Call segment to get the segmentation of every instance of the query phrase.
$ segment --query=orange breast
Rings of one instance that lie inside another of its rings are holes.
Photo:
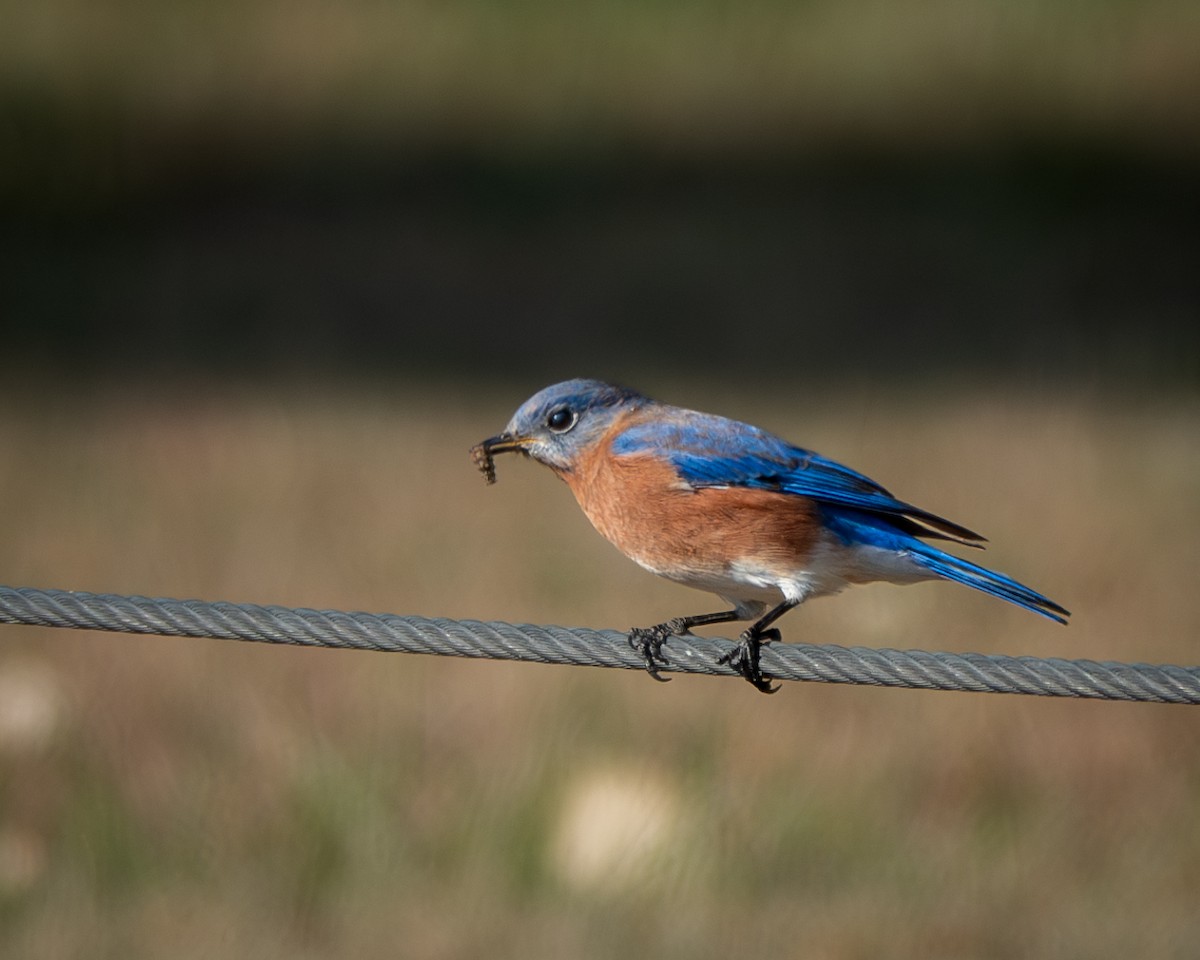
[[[734,564],[747,561],[768,569],[795,570],[802,566],[820,537],[820,519],[812,501],[779,493],[735,487],[691,489],[679,479],[672,467],[650,454],[613,457],[605,440],[564,477],[593,526],[619,549],[645,567],[664,575],[719,576]]]

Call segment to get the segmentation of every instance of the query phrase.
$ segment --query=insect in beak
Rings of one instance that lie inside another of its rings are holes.
[[[493,457],[496,453],[517,452],[524,452],[526,440],[507,433],[503,433],[485,440],[471,448],[470,455],[473,462],[483,475],[489,485],[495,483],[496,475]]]

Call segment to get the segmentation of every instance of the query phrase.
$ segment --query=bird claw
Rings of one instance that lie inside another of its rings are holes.
[[[628,637],[628,643],[642,654],[646,670],[652,678],[660,682],[669,682],[671,678],[660,676],[659,667],[669,665],[669,660],[662,654],[662,647],[669,636],[688,634],[687,624],[680,617],[646,628],[631,628]]]
[[[743,632],[737,645],[718,659],[718,664],[727,664],[748,682],[762,693],[773,694],[780,689],[780,685],[771,683],[772,677],[763,674],[760,667],[760,652],[762,645],[781,638],[779,630],[769,629],[756,633],[752,628]]]

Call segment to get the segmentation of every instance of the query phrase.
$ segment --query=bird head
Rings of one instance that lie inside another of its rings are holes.
[[[632,390],[595,380],[573,379],[545,388],[526,401],[515,413],[503,433],[484,441],[475,448],[477,461],[488,477],[495,477],[490,469],[491,455],[509,452],[521,453],[558,471],[570,471],[578,456],[603,435],[616,418],[629,410],[648,402],[647,398]]]

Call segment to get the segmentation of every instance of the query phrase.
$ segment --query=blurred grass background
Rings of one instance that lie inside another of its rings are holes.
[[[904,496],[988,534],[988,559],[1076,612],[1066,630],[953,585],[860,588],[789,615],[788,639],[1195,664],[1200,493],[1200,270],[1200,24],[1194,3],[624,3],[127,3],[0,3],[0,504],[0,583],[618,627],[707,608],[704,596],[645,575],[592,533],[565,490],[529,463],[501,462],[499,486],[486,489],[465,454],[536,388],[571,375],[604,375],[665,399],[753,421],[864,470]],[[25,957],[406,956],[1190,957],[1200,932],[1200,722],[1185,708],[797,686],[766,699],[735,682],[542,667],[5,628],[0,637],[0,955]]]
[[[682,677],[662,687],[637,674],[7,628],[0,668],[0,888],[4,953],[14,956],[458,956],[810,954],[820,956],[1186,956],[1196,934],[1200,856],[1200,723],[1188,709],[792,685],[771,699],[731,682]],[[518,397],[476,393],[313,396],[210,388],[151,393],[112,389],[86,403],[50,399],[0,418],[3,501],[15,510],[0,548],[7,582],[621,627],[705,607],[702,596],[642,574],[592,533],[563,488],[529,463],[502,463],[498,486],[486,489],[464,455]],[[1035,583],[1077,611],[1067,630],[951,585],[862,588],[794,613],[786,627],[791,639],[1193,663],[1200,613],[1192,589],[1200,487],[1195,404],[1117,406],[1069,397],[980,394],[957,403],[832,400],[816,390],[784,415],[772,401],[694,382],[671,391],[799,436],[878,475],[905,494],[987,530],[992,562]]]

